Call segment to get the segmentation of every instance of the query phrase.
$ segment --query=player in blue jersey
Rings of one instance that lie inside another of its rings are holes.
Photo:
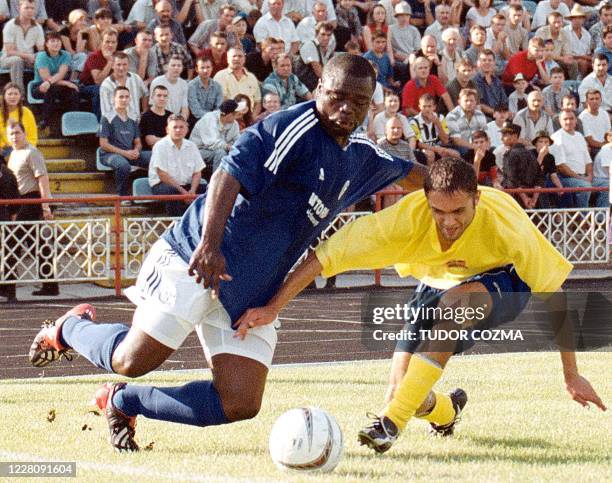
[[[395,181],[411,191],[422,187],[424,167],[390,156],[363,136],[352,134],[367,115],[375,85],[375,74],[367,59],[343,53],[327,63],[315,100],[272,115],[244,132],[213,176],[207,194],[195,200],[178,223],[153,246],[142,267],[136,285],[125,292],[137,306],[131,328],[122,324],[94,324],[95,310],[88,303],[77,307],[40,331],[30,349],[30,361],[37,366],[45,365],[73,349],[98,367],[130,377],[138,377],[160,366],[195,328],[212,371],[212,381],[195,381],[180,387],[156,387],[127,384],[107,384],[97,391],[98,404],[105,412],[110,427],[111,443],[117,450],[138,450],[134,437],[135,416],[201,426],[217,425],[252,418],[258,413],[276,342],[276,329],[271,325],[253,329],[243,341],[235,335],[233,325],[247,308],[265,305],[282,283],[290,268],[342,210]]]

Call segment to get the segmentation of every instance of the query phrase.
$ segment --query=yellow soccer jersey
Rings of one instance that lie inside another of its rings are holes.
[[[458,240],[446,251],[441,250],[434,220],[423,190],[409,194],[392,206],[378,213],[361,218],[346,226],[316,249],[316,255],[323,267],[322,275],[326,277],[349,270],[382,268],[393,265],[401,277],[412,276],[432,287],[446,289],[482,272],[510,264],[514,265],[518,274],[534,292],[553,292],[559,289],[573,267],[550,243],[535,226],[524,211],[512,197],[501,191],[486,187],[479,187],[481,194],[473,221]]]

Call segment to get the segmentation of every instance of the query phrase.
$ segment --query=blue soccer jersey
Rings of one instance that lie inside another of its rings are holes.
[[[247,308],[265,305],[278,289],[291,268],[309,246],[342,210],[383,188],[410,171],[412,163],[387,154],[362,135],[351,135],[348,145],[342,149],[325,131],[320,124],[314,100],[274,114],[245,131],[222,162],[220,168],[235,177],[243,188],[227,221],[221,249],[226,261],[226,269],[233,279],[229,282],[220,282],[220,300],[234,323]],[[188,262],[201,238],[203,214],[206,194],[194,201],[184,215],[164,237],[181,257]]]

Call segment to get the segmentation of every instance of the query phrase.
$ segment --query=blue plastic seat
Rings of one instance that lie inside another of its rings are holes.
[[[97,134],[99,126],[96,116],[90,112],[78,112],[75,111],[71,112],[67,112],[62,115],[61,123],[63,136],[74,136],[86,134]]]
[[[103,164],[101,161],[101,149],[99,146],[96,151],[96,167],[98,171],[104,171],[108,172],[112,171],[112,168]]]
[[[148,177],[144,178],[138,178],[133,181],[132,188],[132,192],[133,196],[152,196],[153,194],[150,186]],[[137,200],[136,203],[149,203],[154,202],[154,200]]]
[[[38,99],[33,97],[32,92],[32,88],[34,81],[30,81],[28,84],[27,89],[27,98],[28,102],[30,105],[39,104],[43,104],[45,100],[41,99]]]

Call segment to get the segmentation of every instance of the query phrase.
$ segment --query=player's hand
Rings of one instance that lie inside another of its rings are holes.
[[[235,324],[237,328],[234,337],[243,339],[247,336],[248,329],[272,323],[278,317],[278,313],[275,308],[268,306],[253,308],[246,311]]]
[[[607,410],[605,405],[592,387],[587,379],[579,375],[576,375],[566,380],[566,388],[573,400],[585,407],[590,408],[589,403],[591,403],[598,407],[603,411]]]
[[[219,249],[212,249],[206,245],[199,244],[192,255],[189,265],[188,271],[189,275],[196,277],[196,283],[203,283],[205,288],[212,288],[212,298],[218,298],[219,294],[220,280],[231,281],[232,277],[227,272],[225,258]]]

